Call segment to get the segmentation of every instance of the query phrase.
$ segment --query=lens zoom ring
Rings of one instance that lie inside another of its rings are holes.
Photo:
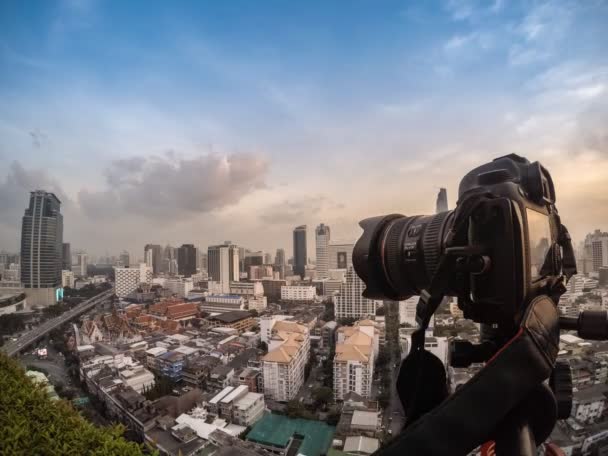
[[[451,210],[434,215],[427,226],[423,238],[423,243],[424,259],[429,281],[431,280],[438,266],[439,258],[441,253],[442,239],[440,239],[442,228],[444,221],[451,212]]]

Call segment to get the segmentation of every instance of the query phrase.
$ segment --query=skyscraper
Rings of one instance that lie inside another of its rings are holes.
[[[328,246],[330,238],[330,228],[322,223],[316,227],[315,233],[316,247],[316,279],[328,278],[329,257]]]
[[[130,256],[128,252],[127,251],[123,251],[120,255],[120,260],[119,260],[122,267],[129,267],[130,265]]]
[[[589,271],[583,271],[586,272],[598,272],[601,267],[608,267],[608,232],[602,232],[597,228],[593,233],[589,233],[586,237],[584,243],[584,257],[589,263]]]
[[[437,196],[436,207],[436,213],[438,213],[448,211],[447,192],[448,191],[444,188],[440,188],[439,192]]]
[[[160,273],[162,268],[162,249],[160,245],[152,244],[147,244],[144,248],[144,258],[148,266],[152,267],[153,273],[156,274]]]
[[[47,306],[55,303],[60,296],[58,292],[62,282],[63,234],[63,219],[60,209],[61,202],[53,193],[37,190],[30,193],[29,207],[25,211],[22,221],[21,246],[21,279],[26,289],[28,304],[36,306]]]
[[[76,255],[77,259],[76,267],[75,272],[74,270],[76,276],[82,277],[86,277],[88,274],[88,256],[85,252],[81,252]]]
[[[354,244],[350,242],[336,241],[330,241],[328,244],[328,269],[346,269],[352,265],[352,253],[354,248]]]
[[[70,271],[72,266],[71,248],[70,243],[63,243],[62,246],[62,270],[66,270]]]
[[[275,260],[275,265],[278,266],[285,266],[286,263],[285,258],[285,253],[284,249],[280,248],[279,247],[276,251]]]
[[[225,245],[208,246],[208,273],[209,279],[220,284],[222,293],[230,293],[230,281],[239,281],[239,250],[236,245]]]
[[[304,277],[305,273],[305,269],[307,262],[307,225],[302,225],[295,228],[293,232],[293,241],[294,263],[293,269],[295,274]]]
[[[190,277],[191,275],[196,273],[196,249],[193,244],[183,244],[178,250],[177,260],[178,266],[178,273],[186,277]]]
[[[351,265],[347,270],[346,281],[340,288],[340,293],[334,297],[335,318],[352,318],[359,319],[363,317],[372,316],[376,315],[376,308],[383,302],[369,299],[363,297],[362,294],[366,287],[365,283],[361,280],[355,272]]]

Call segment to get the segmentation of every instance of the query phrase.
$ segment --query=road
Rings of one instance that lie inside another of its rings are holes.
[[[57,317],[47,321],[36,327],[23,335],[15,341],[6,344],[0,349],[10,356],[14,356],[31,345],[54,329],[88,311],[100,303],[110,298],[113,294],[115,290],[111,289],[97,295],[90,299],[81,303]]]
[[[405,418],[403,410],[396,388],[396,382],[398,375],[400,365],[398,363],[397,368],[393,369],[391,384],[391,392],[389,405],[384,412],[389,414],[389,428],[392,432],[392,436],[398,435],[401,431],[405,423]]]
[[[48,374],[49,381],[56,386],[59,382],[64,385],[71,385],[72,381],[66,370],[63,358],[51,345],[47,346],[48,355],[46,359],[38,359],[38,357],[30,352],[22,355],[20,358],[21,363],[25,366],[31,366],[37,368],[44,369]]]

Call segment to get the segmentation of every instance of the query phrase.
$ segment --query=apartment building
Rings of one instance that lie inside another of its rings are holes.
[[[368,399],[371,394],[375,356],[374,349],[375,337],[367,330],[371,327],[345,327],[338,330],[338,342],[336,346],[334,360],[334,396],[336,400],[343,400],[346,394],[353,392]]]
[[[310,343],[309,329],[305,326],[296,322],[273,320],[270,330],[270,336],[268,341],[269,353],[263,357],[264,389],[265,396],[277,401],[285,402],[294,398],[304,382],[304,369],[309,357]]]

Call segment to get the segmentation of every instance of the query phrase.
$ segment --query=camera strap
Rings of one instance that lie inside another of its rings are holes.
[[[431,318],[445,297],[445,292],[449,284],[450,272],[455,268],[456,256],[443,253],[439,259],[438,267],[430,282],[428,289],[422,290],[416,309],[416,319],[418,327],[413,333],[411,339],[411,350],[401,366],[398,379],[398,392],[408,419],[408,425],[424,414],[430,411],[446,398],[448,394],[445,369],[442,362],[435,356],[425,349],[425,333]],[[468,192],[459,202],[455,211],[453,224],[445,239],[446,247],[465,244],[469,218],[478,206],[495,197],[483,189]]]

